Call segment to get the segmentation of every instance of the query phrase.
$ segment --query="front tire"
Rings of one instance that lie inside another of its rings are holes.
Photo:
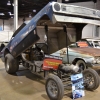
[[[46,89],[47,95],[49,96],[50,100],[61,100],[63,98],[64,92],[64,88],[63,84],[61,80],[58,76],[51,74],[49,74],[48,78],[47,78],[45,87]]]
[[[75,65],[79,67],[79,71],[77,72],[81,72],[86,69],[86,65],[84,61],[83,60],[79,60],[75,63],[77,64]]]
[[[100,83],[100,81],[98,73],[94,70],[89,68],[90,69],[87,69],[83,71],[84,83],[86,84],[85,87],[86,89],[92,91],[98,88]]]
[[[16,73],[18,71],[19,67],[18,60],[14,58],[11,54],[6,54],[5,57],[5,68],[7,73],[12,74]]]

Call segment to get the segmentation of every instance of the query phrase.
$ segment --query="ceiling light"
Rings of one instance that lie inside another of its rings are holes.
[[[0,13],[0,15],[6,15],[4,13]]]
[[[14,3],[12,3],[12,6],[14,6]]]
[[[10,16],[11,14],[11,12],[7,12],[9,13]]]
[[[11,4],[10,0],[8,0],[7,5],[11,5]]]
[[[11,12],[7,12],[10,14],[8,15],[13,15],[15,14],[11,14]]]
[[[35,8],[33,11],[34,12],[36,12]]]
[[[13,15],[15,14],[11,14],[9,15]]]
[[[10,14],[11,14],[11,12],[7,12]]]

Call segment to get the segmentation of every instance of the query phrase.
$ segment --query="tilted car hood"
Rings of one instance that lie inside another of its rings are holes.
[[[100,49],[89,47],[83,47],[79,48],[71,48],[71,49],[84,54],[90,55],[96,57],[96,56],[100,56]]]

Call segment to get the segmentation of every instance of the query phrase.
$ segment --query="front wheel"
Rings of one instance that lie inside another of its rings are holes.
[[[18,61],[18,60],[14,58],[11,54],[6,54],[5,57],[5,68],[7,73],[12,74],[18,71],[19,66]]]
[[[77,72],[81,72],[86,69],[86,65],[84,61],[83,60],[79,60],[75,63],[77,64],[75,65],[79,67],[79,71]]]
[[[100,81],[98,73],[94,70],[92,69],[87,69],[83,71],[83,74],[85,86],[86,89],[92,91],[98,88],[99,87],[99,83]]]
[[[47,95],[49,96],[50,100],[61,100],[63,98],[64,92],[64,88],[63,84],[61,80],[58,76],[51,74],[49,74],[48,78],[47,78],[45,87],[46,89]]]

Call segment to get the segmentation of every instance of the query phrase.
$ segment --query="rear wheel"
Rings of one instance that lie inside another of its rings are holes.
[[[19,66],[18,61],[18,60],[14,58],[11,54],[6,54],[5,59],[5,68],[7,73],[12,74],[18,71]]]
[[[47,77],[45,88],[46,86],[46,91],[50,99],[51,100],[61,100],[63,98],[64,92],[64,88],[63,84],[61,80],[58,76],[51,74],[49,74],[48,79]]]
[[[92,91],[98,88],[99,87],[99,83],[100,81],[98,73],[94,70],[92,69],[87,69],[83,71],[83,75],[84,79],[85,87],[87,90],[91,90]]]
[[[79,60],[75,63],[77,64],[75,65],[79,67],[79,72],[81,72],[86,69],[86,65],[84,61],[83,60]]]

